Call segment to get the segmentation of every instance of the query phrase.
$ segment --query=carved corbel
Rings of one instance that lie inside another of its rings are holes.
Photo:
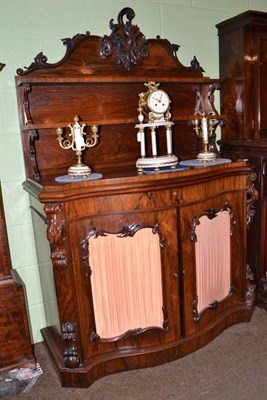
[[[65,223],[63,219],[62,210],[62,205],[57,203],[49,203],[44,206],[44,210],[46,214],[47,218],[47,238],[51,246],[51,256],[52,263],[55,268],[62,267],[66,268],[68,266],[67,251],[66,246]]]
[[[197,115],[201,115],[202,112],[205,112],[208,117],[209,117],[212,124],[213,130],[212,134],[209,139],[209,150],[214,153],[218,155],[219,153],[216,142],[217,140],[216,130],[218,126],[222,127],[226,125],[225,119],[219,117],[219,115],[215,107],[214,102],[214,94],[215,90],[220,90],[221,86],[220,83],[214,83],[211,85],[204,85],[200,90],[197,86],[196,91],[196,104],[194,114]],[[191,126],[191,121],[190,124]]]
[[[49,242],[51,245],[55,245],[60,244],[63,240],[63,236],[62,215],[62,208],[61,204],[55,203],[48,203],[44,205],[44,210],[47,216],[47,222],[48,226],[47,231],[47,238]]]

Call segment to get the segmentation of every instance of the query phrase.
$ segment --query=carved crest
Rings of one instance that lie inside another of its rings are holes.
[[[125,8],[118,14],[118,23],[114,25],[113,18],[110,22],[110,27],[112,31],[109,37],[105,35],[102,39],[102,47],[100,51],[101,57],[105,58],[114,54],[115,54],[117,60],[117,64],[121,64],[125,70],[130,71],[131,64],[138,65],[141,57],[147,57],[148,53],[145,36],[140,31],[136,25],[132,25],[132,21],[135,16],[134,11],[130,8]],[[128,21],[124,23],[124,17],[125,15]]]

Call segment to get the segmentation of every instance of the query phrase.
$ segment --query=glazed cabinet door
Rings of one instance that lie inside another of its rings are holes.
[[[246,267],[244,250],[245,242],[245,209],[239,205],[244,204],[243,191],[225,195],[209,201],[183,207],[180,211],[180,235],[183,239],[181,245],[181,263],[183,267],[184,285],[183,283],[184,315],[184,336],[190,336],[214,321],[223,313],[241,303],[244,299],[245,293]]]
[[[258,299],[264,306],[266,309],[267,301],[267,228],[266,224],[267,212],[267,157],[260,157],[262,174],[260,185],[261,183],[259,194],[260,192],[260,203],[258,208],[259,212],[258,219],[260,220],[258,226],[260,229],[257,230],[257,234],[255,237],[256,244],[258,244],[257,253],[259,259],[258,262]]]
[[[256,129],[254,139],[267,139],[267,99],[265,94],[267,89],[267,28],[256,27],[252,34],[251,43],[251,59],[254,61],[250,64],[252,68],[251,83],[251,88],[245,86],[247,93],[247,99],[248,103],[247,108],[248,114],[252,108],[253,109],[252,130]],[[251,97],[252,95],[255,101],[251,102]]]
[[[176,208],[172,210],[141,213],[118,214],[105,216],[96,216],[71,224],[71,237],[76,239],[77,245],[72,245],[73,259],[81,261],[75,265],[75,284],[79,293],[80,332],[86,359],[100,353],[128,349],[156,347],[160,344],[173,342],[181,337],[180,326],[178,252],[178,243],[176,223]]]

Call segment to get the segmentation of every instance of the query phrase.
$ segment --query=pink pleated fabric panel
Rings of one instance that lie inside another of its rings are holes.
[[[196,279],[198,302],[198,312],[200,312],[208,306],[208,305],[216,300],[219,301],[225,298],[228,294],[231,286],[230,275],[230,216],[228,211],[221,211],[214,219],[209,219],[205,216],[200,218],[200,224],[196,228],[197,241],[195,245],[196,257]]]
[[[89,241],[89,261],[92,271],[91,280],[96,329],[98,335],[102,338],[111,338],[119,336],[132,329],[151,327],[162,327],[163,323],[162,302],[162,284],[160,247],[158,234],[153,234],[151,228],[143,228],[136,232],[133,237],[118,238],[114,233],[106,236],[91,237]]]

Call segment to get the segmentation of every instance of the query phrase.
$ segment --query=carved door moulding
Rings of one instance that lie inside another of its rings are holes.
[[[228,203],[225,203],[221,209],[208,209],[193,219],[191,239],[195,242],[196,264],[196,296],[193,307],[194,320],[199,321],[201,314],[208,308],[214,309],[232,293],[234,289],[233,283],[231,283],[231,247],[230,238],[233,232],[235,222],[233,210]]]
[[[167,330],[167,318],[163,301],[162,270],[160,248],[164,247],[164,239],[160,237],[158,224],[151,226],[146,224],[134,223],[123,227],[119,232],[113,233],[92,227],[86,238],[82,243],[82,257],[85,267],[85,271],[89,271],[93,303],[96,331],[91,333],[91,341],[97,340],[106,341],[125,340],[130,337],[135,337],[151,329]]]

